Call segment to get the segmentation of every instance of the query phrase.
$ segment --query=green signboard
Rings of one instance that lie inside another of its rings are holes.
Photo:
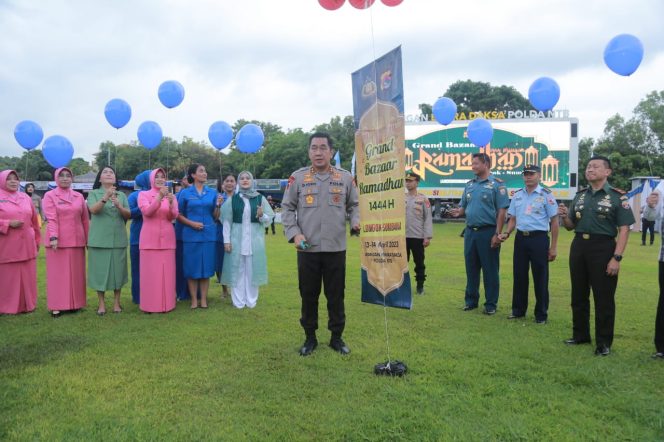
[[[470,142],[466,135],[467,124],[455,124],[445,127],[436,124],[410,125],[406,127],[406,170],[412,170],[422,177],[419,187],[420,191],[431,198],[460,198],[466,182],[474,177],[471,167],[473,153],[484,152],[490,155],[492,160],[492,174],[504,181],[511,193],[523,186],[522,171],[525,165],[536,164],[542,168],[542,184],[551,189],[558,199],[568,199],[575,194],[575,183],[571,183],[571,177],[576,175],[577,141],[572,137],[570,128],[571,120],[537,121],[528,120],[524,121],[501,120],[492,122],[494,131],[491,143],[483,148],[479,148]],[[553,125],[546,123],[558,123]]]

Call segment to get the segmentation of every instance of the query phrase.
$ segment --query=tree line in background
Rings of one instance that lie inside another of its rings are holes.
[[[327,123],[316,125],[310,133],[298,128],[284,131],[280,126],[267,122],[239,120],[232,126],[235,132],[248,122],[261,126],[265,136],[264,148],[255,154],[244,154],[234,149],[227,154],[217,151],[205,141],[198,141],[185,137],[181,142],[165,137],[159,146],[150,151],[140,146],[135,142],[117,145],[109,141],[101,143],[98,152],[94,154],[94,168],[81,158],[74,158],[69,166],[76,176],[106,166],[109,159],[121,179],[132,179],[144,169],[159,167],[167,168],[170,178],[181,178],[190,164],[197,163],[205,165],[210,179],[216,179],[226,174],[249,170],[258,178],[286,178],[295,170],[309,164],[307,149],[308,136],[317,130],[330,133],[340,154],[342,167],[349,169],[354,150],[354,125],[352,116],[336,116]],[[598,139],[584,138],[579,142],[579,185],[587,185],[583,172],[591,153],[609,156],[613,167],[613,175],[610,181],[615,187],[630,189],[629,178],[633,176],[664,176],[664,91],[653,91],[640,101],[629,120],[617,114],[607,120],[604,132]],[[458,112],[531,110],[530,102],[514,88],[509,86],[493,86],[488,83],[466,80],[453,83],[443,95],[457,102]],[[21,157],[0,157],[0,169],[16,169],[23,180],[52,180],[53,169],[43,158],[40,150],[25,151]],[[422,103],[418,106],[423,115],[431,115],[431,104]]]

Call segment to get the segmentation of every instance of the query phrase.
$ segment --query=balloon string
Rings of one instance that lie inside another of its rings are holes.
[[[26,181],[29,181],[29,176],[28,169],[29,161],[28,163],[29,157],[29,150],[26,155],[26,164],[25,177]]]

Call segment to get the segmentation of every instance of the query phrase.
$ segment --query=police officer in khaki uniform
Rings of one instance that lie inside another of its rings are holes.
[[[423,285],[426,278],[425,271],[425,253],[424,249],[429,245],[432,238],[432,213],[431,206],[427,197],[417,192],[420,176],[413,172],[408,172],[405,177],[407,193],[406,194],[406,245],[408,260],[412,251],[415,267],[415,276],[418,294],[424,294],[424,289]]]
[[[297,250],[299,288],[302,301],[300,322],[305,332],[305,341],[300,350],[300,355],[309,356],[317,346],[316,331],[318,327],[318,302],[322,283],[327,301],[328,317],[328,327],[331,332],[330,347],[342,354],[348,354],[350,350],[342,339],[345,322],[344,302],[346,242],[346,216],[349,215],[353,231],[359,232],[359,218],[358,195],[354,181],[349,172],[331,166],[330,161],[334,154],[332,140],[328,133],[318,132],[310,135],[308,153],[313,166],[299,169],[291,175],[282,202],[282,222],[286,238],[295,244]]]
[[[595,334],[596,346],[595,355],[609,356],[613,339],[615,314],[615,294],[622,255],[626,247],[629,233],[629,227],[635,220],[625,192],[610,186],[607,180],[612,171],[609,159],[602,156],[594,156],[589,160],[584,174],[591,187],[578,190],[569,210],[563,204],[559,205],[559,213],[567,230],[573,229],[576,233],[571,245],[569,262],[571,281],[571,300],[573,316],[573,337],[564,341],[567,345],[590,344],[589,316],[590,312],[589,294],[592,287],[595,310]]]

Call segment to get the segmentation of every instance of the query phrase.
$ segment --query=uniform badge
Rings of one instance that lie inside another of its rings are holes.
[[[629,206],[629,201],[623,201],[622,203],[622,207],[625,209],[631,209],[630,204]]]
[[[576,214],[576,219],[581,219],[581,212],[577,211]]]
[[[502,195],[505,195],[506,193],[506,188],[504,187],[500,187],[500,189],[499,190]]]
[[[287,190],[290,186],[292,182],[293,183],[295,181],[295,177],[291,175],[288,180],[288,182],[286,188]]]
[[[307,183],[308,182],[314,182],[314,179],[312,175],[308,173],[306,174],[305,174],[303,178],[303,182]]]
[[[306,204],[310,205],[313,204],[314,200],[314,196],[310,194],[308,194],[305,198],[305,200]]]
[[[338,204],[341,202],[341,195],[337,193],[332,196],[332,199],[333,203]],[[312,200],[313,202],[313,197]]]

